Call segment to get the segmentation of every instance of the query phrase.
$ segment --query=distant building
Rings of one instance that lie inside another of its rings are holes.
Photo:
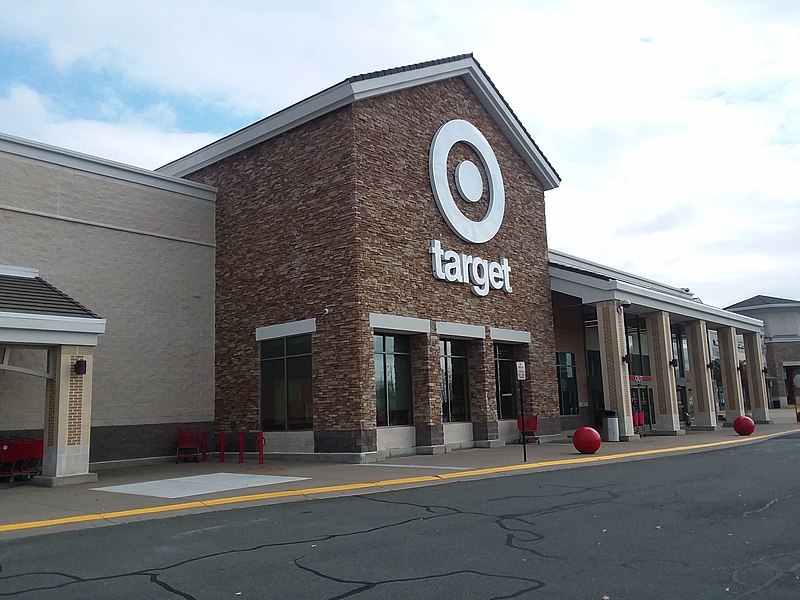
[[[785,407],[789,404],[795,404],[800,394],[800,301],[762,295],[758,295],[727,307],[727,310],[764,321],[764,340],[766,347],[766,369],[768,393],[773,407]]]

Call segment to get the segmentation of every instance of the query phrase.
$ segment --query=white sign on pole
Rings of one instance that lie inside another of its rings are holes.
[[[526,380],[526,372],[525,363],[522,361],[517,361],[516,366],[517,380],[522,381]]]

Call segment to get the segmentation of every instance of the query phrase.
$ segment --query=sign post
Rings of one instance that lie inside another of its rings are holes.
[[[516,361],[516,374],[519,387],[519,413],[521,421],[521,430],[520,430],[523,448],[523,457],[525,464],[527,461],[527,450],[525,430],[526,425],[524,409],[524,404],[522,392],[522,381],[526,380],[526,374],[525,363],[522,361]]]

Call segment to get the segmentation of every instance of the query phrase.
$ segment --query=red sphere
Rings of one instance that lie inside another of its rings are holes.
[[[573,436],[573,445],[581,454],[593,454],[601,447],[601,436],[596,430],[590,427],[584,426],[576,430]]]
[[[753,420],[749,417],[745,416],[740,416],[735,419],[733,425],[734,431],[740,435],[745,436],[749,435],[753,433],[755,429],[755,424]]]

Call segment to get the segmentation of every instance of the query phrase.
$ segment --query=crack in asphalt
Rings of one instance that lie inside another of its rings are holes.
[[[478,571],[470,569],[463,569],[451,571],[444,573],[423,575],[415,577],[398,578],[375,581],[352,580],[335,577],[299,563],[306,555],[294,559],[294,564],[300,569],[324,579],[337,583],[359,585],[359,587],[344,593],[329,598],[326,600],[340,600],[357,595],[383,585],[424,581],[468,574],[486,577],[519,581],[534,584],[519,590],[512,594],[493,596],[486,600],[507,600],[519,597],[523,594],[540,589],[545,586],[545,582],[532,578],[510,575],[503,575]]]
[[[800,551],[795,551],[773,555],[762,556],[752,562],[731,568],[731,580],[736,584],[745,589],[736,595],[736,599],[749,597],[762,592],[785,577],[797,578],[800,567]],[[754,571],[759,568],[764,568],[769,574],[762,577],[761,581],[757,583],[748,583],[745,579],[753,579]],[[787,558],[798,561],[788,568],[770,563],[778,560]]]
[[[429,516],[410,518],[387,524],[350,532],[325,535],[298,540],[262,544],[246,548],[226,550],[187,559],[163,566],[116,574],[97,577],[85,578],[75,575],[54,571],[44,571],[28,572],[4,576],[2,574],[3,565],[0,565],[0,583],[28,576],[51,576],[67,578],[71,580],[59,584],[22,589],[12,592],[0,592],[0,597],[11,597],[32,592],[58,589],[78,584],[93,583],[131,577],[147,576],[154,583],[169,592],[186,600],[196,600],[192,595],[172,587],[157,578],[164,572],[199,561],[226,556],[254,552],[266,549],[329,541],[335,539],[361,535],[367,535],[378,531],[417,522],[451,515],[456,513],[435,513],[433,506]]]

